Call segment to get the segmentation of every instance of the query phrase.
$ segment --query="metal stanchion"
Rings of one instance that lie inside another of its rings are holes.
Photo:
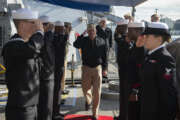
[[[0,84],[6,84],[5,77],[4,75],[6,71],[6,69],[1,63],[0,65],[0,76],[1,74]]]
[[[6,70],[6,68],[1,64],[0,63],[0,67],[2,70],[1,69],[0,74],[4,74]]]
[[[5,107],[7,103],[8,94],[8,90],[5,84],[6,84],[5,80],[3,79],[2,81],[0,78],[0,102],[1,100],[0,105],[0,112],[4,112],[5,111]],[[0,65],[0,74],[5,74],[6,70],[6,69],[1,63]]]
[[[74,53],[72,56],[71,69],[71,77],[72,83],[70,87],[76,87],[74,79],[74,75],[75,67],[74,57]]]

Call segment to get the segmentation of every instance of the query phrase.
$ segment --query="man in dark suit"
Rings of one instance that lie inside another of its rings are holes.
[[[107,27],[107,19],[103,17],[103,19],[102,17],[99,23],[100,24],[96,26],[96,28],[97,34],[96,32],[97,36],[98,36],[102,38],[102,41],[103,39],[106,45],[106,54],[108,59],[109,56],[110,48],[112,48],[112,30],[111,29]],[[103,77],[108,77],[104,75],[103,75]]]

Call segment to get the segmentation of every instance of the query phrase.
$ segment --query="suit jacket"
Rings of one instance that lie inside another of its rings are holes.
[[[111,48],[112,46],[112,32],[110,28],[106,28],[105,31],[98,25],[96,27],[97,32],[97,36],[101,37],[105,42],[105,43],[107,47],[107,48]]]

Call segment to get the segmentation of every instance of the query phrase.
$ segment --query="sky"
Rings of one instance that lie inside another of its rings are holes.
[[[158,9],[158,14],[162,15],[164,17],[168,17],[174,20],[180,19],[180,0],[149,0],[144,3],[136,7],[136,20],[140,20],[144,19],[145,20],[150,21],[150,17],[154,12],[155,14],[155,9]],[[123,7],[116,7],[118,6],[114,7],[115,16],[116,15],[122,17],[124,14],[131,13],[131,8]]]

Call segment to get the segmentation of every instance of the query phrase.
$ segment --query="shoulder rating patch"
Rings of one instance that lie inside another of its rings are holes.
[[[142,66],[142,64],[137,64],[136,66],[139,68],[143,67]]]
[[[163,76],[166,80],[170,80],[172,77],[171,71],[173,70],[166,68],[165,67],[165,72]]]

